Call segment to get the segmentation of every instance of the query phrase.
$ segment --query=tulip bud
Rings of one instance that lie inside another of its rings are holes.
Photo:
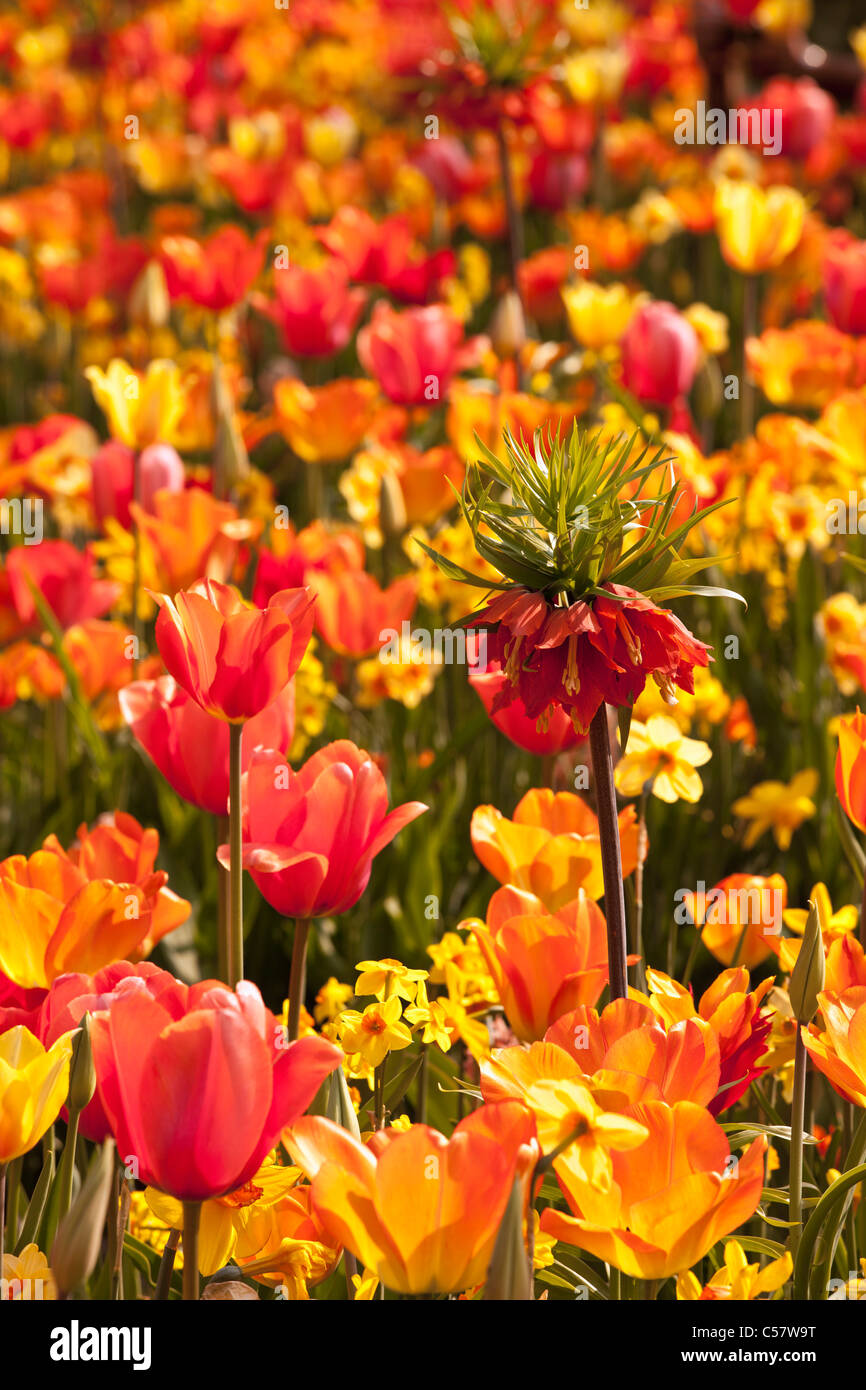
[[[136,280],[130,292],[128,303],[128,313],[131,322],[151,329],[162,327],[168,322],[170,314],[170,301],[163,269],[158,261],[150,261]]]
[[[825,970],[825,955],[823,943],[823,911],[819,899],[809,902],[809,912],[802,944],[790,978],[789,996],[795,1017],[800,1024],[805,1025],[811,1021],[818,1009],[818,996],[824,988]]]
[[[529,1301],[533,1295],[528,1256],[523,1235],[525,1195],[525,1185],[518,1176],[514,1181],[498,1232],[484,1290],[484,1300],[505,1301]]]
[[[381,479],[380,506],[380,518],[381,530],[387,538],[400,537],[407,528],[407,514],[403,492],[399,480],[394,474],[386,472]]]
[[[67,1295],[86,1282],[93,1270],[99,1255],[110,1197],[115,1159],[113,1140],[107,1140],[92,1159],[84,1183],[59,1225],[51,1250],[50,1265],[61,1293]]]
[[[90,1014],[85,1013],[80,1020],[79,1028],[74,1040],[70,1068],[70,1080],[68,1096],[68,1105],[70,1112],[80,1113],[89,1103],[95,1091],[96,1077],[92,1053],[90,1032],[91,1024]]]
[[[699,420],[716,418],[723,404],[723,385],[720,367],[715,357],[705,357],[697,371],[693,388],[692,398],[696,415]]]
[[[521,299],[515,290],[510,289],[503,295],[494,312],[490,324],[489,335],[495,351],[500,358],[516,357],[526,342],[526,327]]]
[[[249,475],[250,466],[248,453],[235,420],[233,402],[223,379],[221,366],[218,359],[214,357],[212,383],[212,407],[216,425],[216,438],[214,447],[213,464],[215,491],[218,496],[225,497],[235,484]]]
[[[338,1066],[326,1080],[329,1090],[327,1108],[325,1113],[327,1118],[346,1129],[356,1138],[360,1140],[360,1130],[357,1116],[352,1103],[346,1079],[342,1067]]]

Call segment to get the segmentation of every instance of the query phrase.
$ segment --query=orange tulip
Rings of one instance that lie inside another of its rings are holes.
[[[117,812],[115,824],[79,829],[79,846],[66,853],[53,835],[28,859],[18,854],[0,863],[0,970],[23,988],[47,988],[56,977],[67,972],[94,973],[113,962],[129,957],[141,959],[159,938],[187,919],[191,905],[165,889],[167,874],[151,871],[159,843],[156,831],[143,831],[135,819]]]
[[[150,587],[173,593],[189,586],[202,576],[224,582],[230,578],[240,543],[255,538],[257,527],[255,521],[240,518],[236,508],[230,503],[217,500],[212,494],[196,486],[180,492],[161,490],[154,495],[150,512],[131,502],[130,511],[139,528],[142,548],[142,575],[150,581]]]
[[[593,1090],[624,1093],[632,1103],[643,1100],[660,1100],[670,1104],[683,1100],[707,1106],[717,1094],[720,1076],[720,1052],[718,1040],[710,1024],[700,1017],[685,1018],[665,1029],[652,1008],[635,999],[617,999],[606,1006],[600,1016],[595,1009],[583,1005],[556,1021],[544,1036],[547,1043],[554,1043],[569,1053],[585,1075],[593,1077]]]
[[[861,1107],[866,1107],[866,985],[851,987],[840,994],[820,993],[818,999],[826,1031],[820,1032],[815,1024],[802,1031],[803,1042],[814,1063],[843,1097]]]
[[[633,989],[630,995],[649,1005],[668,1030],[684,1019],[699,1017],[709,1024],[716,1036],[719,1046],[721,1064],[718,1093],[708,1106],[712,1114],[716,1114],[729,1107],[744,1094],[753,1079],[766,1070],[756,1065],[766,1052],[771,1019],[761,1013],[764,998],[774,985],[772,976],[762,981],[754,991],[749,992],[749,972],[743,967],[723,971],[703,994],[696,1008],[690,991],[663,973],[650,969],[646,973],[651,996],[643,996]]]
[[[207,712],[232,722],[241,722],[256,715],[272,703],[295,674],[312,633],[314,598],[308,588],[286,589],[272,597],[264,611],[251,607],[232,588],[205,578],[172,598],[165,594],[154,595],[161,609],[156,624],[156,639],[168,671],[185,691]]]
[[[749,971],[766,959],[771,952],[773,944],[781,935],[783,913],[787,904],[787,884],[780,874],[765,877],[743,874],[733,874],[724,878],[708,892],[688,893],[683,901],[689,916],[701,933],[703,943],[715,958],[726,966],[743,964]]]
[[[830,943],[825,962],[825,991],[829,994],[839,994],[855,986],[866,986],[866,952],[857,938],[849,934],[845,934]]]
[[[840,719],[838,734],[839,740],[835,771],[837,795],[846,814],[859,829],[866,830],[866,717],[858,708],[856,714]]]
[[[722,1236],[742,1225],[754,1212],[760,1198],[766,1137],[757,1138],[739,1160],[733,1173],[728,1176],[729,1148],[724,1132],[703,1107],[684,1100],[670,1106],[656,1101],[631,1106],[630,1115],[650,1131],[639,1147],[610,1153],[614,1181],[607,1192],[589,1183],[566,1151],[553,1164],[572,1215],[548,1207],[541,1215],[541,1229],[552,1237],[588,1251],[634,1278],[663,1279],[689,1268],[705,1255]]]
[[[519,802],[510,821],[492,806],[479,806],[473,814],[470,834],[477,857],[499,882],[527,890],[539,897],[551,913],[573,900],[581,887],[590,898],[597,899],[604,893],[598,820],[580,796],[567,792],[555,793],[549,789],[530,789]],[[638,833],[635,808],[629,805],[618,815],[624,875],[630,874],[636,866]]]
[[[274,387],[274,405],[280,429],[293,450],[304,461],[315,464],[343,461],[358,449],[373,419],[378,392],[375,383],[361,379],[340,378],[318,388],[310,388],[298,380],[284,377]]]
[[[476,920],[461,924],[473,930],[514,1033],[524,1042],[541,1038],[551,1023],[579,1004],[594,1004],[608,979],[606,923],[596,903],[581,891],[575,899],[554,915],[532,894],[506,886],[493,894],[488,910],[486,924]]]
[[[427,1125],[414,1125],[407,1131],[379,1130],[367,1147],[330,1120],[309,1116],[297,1122],[286,1136],[292,1155],[311,1178],[311,1207],[331,1241],[345,1246],[390,1289],[407,1294],[461,1292],[485,1280],[498,1229],[516,1177],[529,1181],[538,1156],[534,1122],[524,1105],[507,1102],[478,1109],[457,1125],[450,1140]]]
[[[378,650],[386,638],[380,635],[390,629],[399,635],[402,623],[410,618],[417,596],[415,575],[403,575],[385,589],[380,588],[375,579],[365,571],[344,570],[333,574],[316,572],[309,575],[310,587],[317,596],[316,621],[318,630],[331,648],[339,654],[356,657],[367,656]]]

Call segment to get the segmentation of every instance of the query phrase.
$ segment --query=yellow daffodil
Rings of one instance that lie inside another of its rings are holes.
[[[393,995],[397,996],[409,1002],[414,1001],[418,983],[427,979],[428,975],[426,971],[409,969],[396,959],[385,959],[380,961],[362,961],[355,967],[360,972],[355,988],[355,994],[359,996],[373,995],[380,1001]]]
[[[732,807],[733,813],[751,822],[743,838],[744,848],[751,848],[768,829],[772,829],[777,846],[782,851],[789,849],[794,831],[806,820],[815,815],[816,807],[811,798],[818,787],[819,775],[815,769],[807,769],[795,775],[790,783],[769,781],[757,784],[748,795],[737,800]]]
[[[665,715],[651,715],[646,724],[632,721],[626,752],[617,767],[615,777],[617,787],[624,796],[638,796],[647,783],[651,783],[652,794],[664,802],[673,803],[679,799],[695,804],[702,795],[703,785],[696,768],[706,763],[711,757],[711,750],[706,743],[686,738],[675,721]]]
[[[371,1301],[375,1298],[379,1285],[379,1278],[375,1275],[366,1272],[362,1275],[356,1274],[352,1276],[352,1284],[354,1291],[353,1297],[354,1301]]]
[[[413,1027],[422,1027],[421,1040],[423,1044],[436,1044],[444,1053],[450,1050],[452,1040],[446,1008],[440,1000],[428,1001],[426,990],[423,981],[419,983],[415,1003],[405,1010],[404,1017]]]
[[[354,996],[355,991],[350,984],[340,982],[332,975],[321,988],[316,996],[313,1013],[315,1022],[320,1024],[328,1020],[332,1020],[338,1017],[348,1003]]]
[[[260,1168],[251,1181],[238,1190],[202,1203],[199,1238],[199,1272],[206,1277],[213,1274],[227,1263],[234,1252],[239,1238],[249,1231],[252,1220],[262,1211],[274,1206],[294,1188],[301,1176],[299,1168],[280,1165],[268,1159]],[[144,1194],[150,1211],[170,1228],[183,1229],[183,1203],[149,1186]],[[246,1248],[245,1254],[257,1253]]]
[[[174,443],[176,428],[184,412],[186,402],[179,367],[175,363],[165,359],[152,360],[143,376],[121,358],[112,358],[105,373],[97,366],[87,367],[85,374],[90,382],[96,402],[104,412],[113,438],[135,449],[141,449],[153,443]]]
[[[735,1239],[726,1242],[724,1263],[703,1288],[692,1271],[681,1272],[677,1278],[676,1295],[679,1301],[713,1301],[718,1300],[753,1301],[763,1294],[775,1293],[791,1278],[793,1267],[791,1255],[787,1253],[762,1268],[758,1263],[749,1264],[742,1247]]]
[[[32,1242],[21,1250],[20,1256],[9,1253],[3,1255],[1,1272],[3,1281],[0,1299],[31,1301],[57,1300],[57,1286],[45,1256]]]
[[[391,1050],[399,1050],[410,1045],[412,1038],[411,1032],[401,1021],[401,1001],[395,993],[382,1002],[369,1005],[362,1013],[357,1011],[346,1011],[340,1017],[337,1024],[342,1046],[349,1055],[357,1054],[369,1068],[379,1066]]]
[[[67,1096],[70,1061],[74,1032],[64,1033],[48,1050],[25,1026],[17,1025],[0,1036],[0,1165],[26,1154],[40,1139],[57,1118]]]

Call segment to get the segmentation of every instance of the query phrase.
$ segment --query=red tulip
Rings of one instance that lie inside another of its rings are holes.
[[[334,259],[315,269],[292,267],[276,270],[273,277],[277,303],[271,304],[259,298],[253,302],[279,326],[286,350],[300,356],[323,357],[341,351],[349,342],[366,299],[366,292],[362,289],[349,289],[349,276],[344,264]]]
[[[219,228],[213,235],[201,242],[186,236],[165,237],[160,248],[162,264],[170,299],[186,299],[220,313],[242,300],[261,269],[264,248],[269,236],[267,229],[262,229],[251,239],[241,228],[229,224]]]
[[[324,1078],[340,1064],[341,1052],[315,1034],[286,1045],[283,1031],[251,982],[241,980],[235,992],[212,980],[188,987],[174,980],[155,999],[142,989],[118,994],[108,1010],[93,1016],[92,1043],[99,1097],[124,1162],[136,1158],[140,1180],[182,1201],[198,1202],[233,1191],[249,1182],[285,1127],[294,1123],[310,1104]]]
[[[244,833],[243,862],[267,901],[283,915],[301,919],[346,911],[357,902],[368,885],[374,857],[405,827],[428,808],[420,802],[406,803],[387,813],[387,791],[384,777],[367,752],[344,739],[320,749],[295,773],[279,754],[267,748],[253,752],[244,782]],[[226,868],[229,863],[228,846],[221,846],[217,856]]]
[[[32,580],[64,630],[88,619],[102,616],[114,603],[120,593],[120,586],[111,581],[96,579],[94,572],[94,559],[88,547],[83,552],[65,540],[53,540],[33,546],[25,545],[17,546],[7,555],[6,568],[11,598],[18,618],[23,626],[41,629],[41,623],[27,579]]]
[[[385,589],[380,588],[376,580],[366,572],[347,569],[334,574],[316,573],[308,575],[310,586],[317,597],[316,628],[335,652],[356,657],[367,655],[379,649],[385,639],[380,635],[388,629],[399,633],[403,621],[410,619],[417,597],[417,583],[414,575],[401,576]]]
[[[463,325],[450,308],[441,304],[397,312],[380,300],[376,305],[370,322],[358,335],[358,356],[365,370],[377,379],[384,393],[394,402],[405,405],[422,405],[444,399],[453,374],[463,365],[468,345],[461,352]]]
[[[115,518],[125,529],[131,529],[130,504],[133,500],[134,482],[134,451],[126,445],[112,440],[103,445],[91,461],[91,497],[97,521],[101,526],[108,517]],[[184,489],[185,473],[182,459],[172,446],[164,444],[153,444],[142,450],[139,460],[140,488],[140,501],[144,511],[151,512],[154,495],[162,489],[177,493]]]
[[[142,993],[157,999],[167,989],[173,989],[177,983],[171,975],[150,962],[133,965],[127,961],[120,961],[93,974],[71,973],[60,976],[53,982],[38,1011],[32,1031],[47,1048],[64,1033],[77,1028],[84,1014],[109,1010],[117,999],[133,993]],[[111,1127],[97,1090],[80,1116],[79,1129],[86,1139],[102,1144],[111,1133]]]
[[[229,792],[229,733],[226,721],[208,714],[170,675],[157,680],[133,682],[118,694],[123,718],[144,750],[175,791],[187,801],[214,815],[226,815]],[[271,704],[246,722],[242,736],[242,769],[247,769],[253,748],[266,747],[287,751],[294,735],[294,685],[290,682]]]
[[[513,690],[511,683],[498,663],[491,663],[484,672],[469,672],[469,683],[481,699],[494,725],[519,749],[542,756],[555,754],[576,746],[581,740],[569,717],[559,705],[552,707],[546,728],[540,730],[537,721],[529,717],[519,696],[509,700],[502,707],[495,709],[497,699],[504,690],[509,695]]]
[[[773,133],[781,132],[781,155],[794,159],[804,159],[826,139],[834,124],[836,112],[834,98],[811,77],[798,78],[774,77],[764,88],[757,99],[757,105],[763,110],[781,113],[774,116]]]
[[[203,710],[235,723],[248,719],[266,709],[294,676],[312,633],[314,596],[305,588],[285,590],[275,594],[264,611],[250,607],[231,587],[205,578],[174,597],[154,595],[161,609],[156,624],[156,639],[168,671]]]
[[[823,289],[827,313],[834,326],[845,333],[866,334],[866,241],[857,239],[842,228],[829,233],[825,243],[823,266]]]
[[[640,308],[632,319],[622,341],[623,382],[625,386],[641,400],[663,405],[671,405],[690,390],[698,364],[699,342],[694,329],[672,304],[654,300]]]

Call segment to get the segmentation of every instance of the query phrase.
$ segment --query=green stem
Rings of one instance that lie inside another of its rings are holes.
[[[626,922],[621,853],[612,760],[606,702],[602,703],[591,721],[589,733],[598,815],[607,926],[610,999],[625,998],[628,992],[626,960],[627,956]]]
[[[807,1057],[800,1027],[798,1023],[795,1050],[794,1080],[791,1112],[791,1143],[789,1177],[790,1195],[790,1217],[793,1224],[790,1229],[790,1252],[795,1262],[802,1233],[803,1130],[805,1106],[805,1086]]]
[[[229,929],[227,946],[228,982],[233,990],[243,977],[243,895],[241,782],[241,748],[243,724],[233,723],[229,725],[230,737],[230,822],[229,832],[230,844]]]
[[[79,1113],[70,1108],[66,1139],[63,1149],[58,1175],[59,1198],[57,1212],[57,1224],[59,1224],[71,1205],[73,1178],[75,1166],[75,1153],[78,1133]]]
[[[183,1300],[196,1302],[199,1298],[199,1232],[201,1209],[201,1202],[183,1202]]]
[[[288,1006],[288,1040],[292,1042],[298,1039],[301,1009],[305,995],[306,955],[310,924],[310,918],[300,918],[296,920],[292,954]]]
[[[229,916],[230,875],[218,862],[217,872],[217,979],[228,980]],[[220,846],[228,840],[230,833],[229,817],[219,815],[216,819],[217,842]]]
[[[5,1249],[5,1212],[6,1190],[6,1181],[7,1165],[4,1163],[0,1163],[0,1274],[2,1274],[2,1266]]]
[[[160,1301],[167,1300],[171,1284],[174,1267],[176,1253],[181,1232],[176,1228],[172,1228],[169,1233],[168,1239],[164,1248],[161,1260],[155,1292],[155,1300]]]
[[[132,674],[134,681],[138,679],[140,657],[143,634],[141,620],[139,614],[139,597],[141,585],[141,535],[137,517],[131,513],[130,519],[133,535],[132,621],[134,641]],[[136,449],[133,462],[133,499],[137,506],[141,506],[141,477],[140,452]]]
[[[18,1233],[20,1196],[21,1192],[21,1174],[23,1159],[19,1157],[8,1164],[7,1174],[6,1215],[5,1228],[8,1234],[8,1244],[13,1251],[17,1243]],[[2,1212],[0,1212],[0,1220],[2,1220]]]
[[[747,370],[746,343],[755,334],[757,311],[757,282],[755,276],[744,273],[742,298],[743,314],[742,326],[743,342],[742,379],[740,384],[741,394],[740,402],[741,406],[740,433],[743,440],[747,439],[754,431],[755,400],[754,388],[749,379]]]

